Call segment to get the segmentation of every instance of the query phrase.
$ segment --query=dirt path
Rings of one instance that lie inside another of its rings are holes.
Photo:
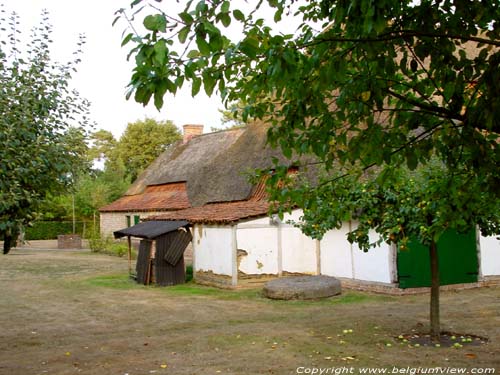
[[[493,368],[500,372],[500,288],[491,288],[442,293],[442,319],[444,328],[451,331],[471,333],[490,338],[486,345],[466,346],[460,349],[443,348],[410,347],[397,338],[400,334],[426,331],[428,296],[389,297],[358,293],[345,293],[339,298],[308,302],[286,302],[265,300],[257,290],[223,291],[191,284],[170,288],[142,287],[128,280],[126,260],[79,251],[16,250],[10,255],[0,257],[0,375],[77,374],[129,375],[144,374],[294,374],[318,368],[328,369],[343,368],[359,373],[359,369],[365,366],[389,368],[442,367]]]

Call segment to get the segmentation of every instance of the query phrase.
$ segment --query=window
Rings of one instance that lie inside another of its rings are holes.
[[[134,225],[139,224],[140,220],[140,216],[138,215],[134,215]]]
[[[131,225],[131,219],[130,215],[126,215],[126,221],[127,227],[130,227]]]

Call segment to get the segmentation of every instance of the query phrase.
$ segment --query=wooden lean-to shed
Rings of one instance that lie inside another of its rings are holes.
[[[185,250],[192,238],[187,221],[148,221],[114,232],[115,238],[128,237],[129,241],[129,260],[130,258],[130,238],[133,237],[141,238],[136,266],[136,282],[146,285],[153,283],[160,286],[167,286],[185,283],[185,267],[183,254]]]

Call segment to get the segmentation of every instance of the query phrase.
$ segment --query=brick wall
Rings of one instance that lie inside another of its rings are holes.
[[[186,143],[193,138],[202,134],[203,134],[203,130],[204,126],[203,125],[195,124],[185,124],[187,125],[183,125],[183,143]]]
[[[80,236],[75,234],[72,234],[68,235],[58,235],[57,243],[58,247],[58,249],[81,249],[82,247],[82,240]]]
[[[134,216],[139,216],[141,220],[149,216],[154,215],[158,215],[162,212],[122,212],[118,213],[114,212],[106,212],[100,214],[100,231],[102,236],[112,236],[114,231],[123,229],[127,227],[127,215],[130,216],[130,225],[133,226],[134,224]]]

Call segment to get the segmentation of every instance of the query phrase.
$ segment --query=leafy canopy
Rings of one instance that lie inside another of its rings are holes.
[[[128,93],[145,105],[153,97],[156,106],[161,108],[165,92],[175,93],[188,80],[194,97],[203,87],[208,96],[216,90],[226,103],[243,101],[242,119],[252,117],[272,123],[268,136],[270,142],[281,147],[286,156],[314,155],[325,174],[319,184],[299,189],[300,194],[293,194],[294,189],[281,190],[274,198],[311,209],[322,206],[316,202],[320,197],[322,202],[341,199],[356,203],[345,188],[345,180],[359,187],[365,184],[367,171],[374,184],[392,189],[394,168],[405,166],[411,171],[435,158],[442,164],[442,177],[433,199],[446,200],[450,196],[466,202],[479,196],[497,207],[499,190],[500,72],[500,4],[496,1],[476,1],[454,0],[431,1],[363,0],[350,1],[314,0],[306,2],[270,0],[257,2],[254,9],[245,9],[228,1],[187,1],[184,10],[175,14],[143,0],[136,0],[130,5],[143,15],[144,36],[130,29],[122,44],[134,43],[130,53],[136,62]],[[439,225],[455,227],[472,218],[471,210],[479,210],[475,215],[482,215],[481,207],[472,205],[453,210],[453,216],[439,221]],[[282,34],[273,30],[293,17],[302,21],[295,34]],[[322,230],[328,230],[353,213],[351,203],[342,214],[323,225]],[[120,10],[117,19],[126,18],[131,26],[135,25],[125,10]],[[273,20],[258,16],[267,9],[272,9]],[[483,225],[484,233],[489,234],[498,230],[490,225]],[[234,37],[233,28],[236,24],[242,31],[240,37]],[[442,228],[429,234],[429,238],[439,234]]]
[[[34,28],[27,44],[23,45],[20,39],[21,34],[18,18],[15,13],[8,18],[0,17],[0,114],[0,233],[5,239],[4,252],[8,252],[17,233],[33,219],[38,206],[47,194],[58,191],[71,182],[71,177],[77,169],[85,167],[81,157],[84,149],[75,146],[84,137],[88,123],[88,103],[70,88],[69,82],[78,62],[83,39],[78,43],[74,61],[64,64],[55,63],[50,59],[51,27],[48,20],[48,15],[44,11],[40,25]]]

